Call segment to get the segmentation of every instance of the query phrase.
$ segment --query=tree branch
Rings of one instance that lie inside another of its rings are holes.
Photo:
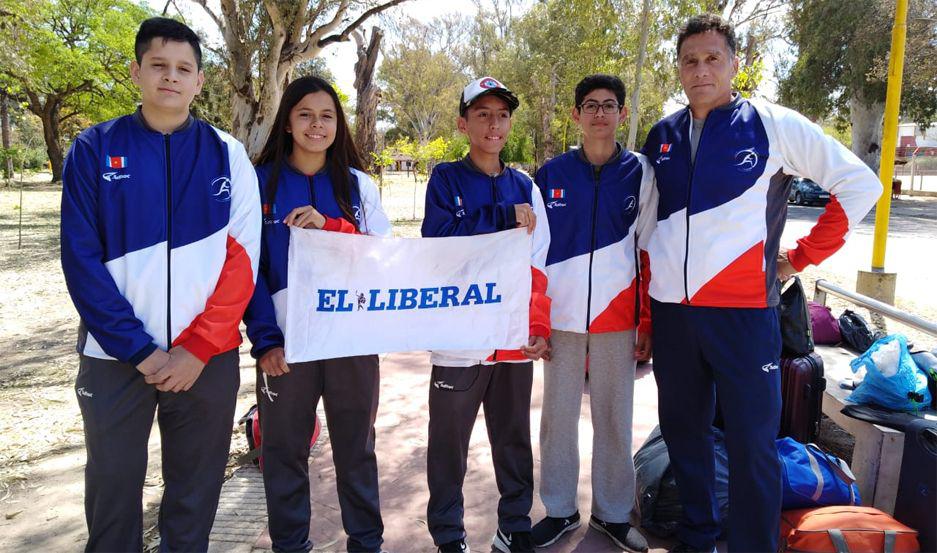
[[[322,49],[329,44],[337,42],[343,42],[347,40],[350,33],[359,27],[371,16],[391,8],[408,0],[391,0],[383,4],[374,7],[366,11],[357,19],[349,25],[340,33],[336,35],[331,35],[318,41],[317,46]]]
[[[318,46],[321,37],[338,26],[348,8],[348,0],[342,0],[331,20],[315,29],[311,30],[315,20],[311,18],[308,36],[297,46],[288,51],[284,51],[282,60],[287,61],[295,56],[301,59],[309,55],[313,48],[322,49]],[[316,11],[316,18],[322,7],[321,2]]]
[[[224,34],[225,32],[225,23],[222,18],[207,6],[207,0],[194,0],[197,4],[201,6],[206,13],[208,14],[218,27],[220,31]],[[167,5],[168,8],[168,2]]]

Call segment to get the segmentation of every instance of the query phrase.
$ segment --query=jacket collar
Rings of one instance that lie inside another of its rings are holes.
[[[142,114],[142,107],[138,106],[136,110],[132,115],[133,120],[150,132],[159,132],[152,128],[146,121]],[[173,134],[187,130],[194,124],[194,118],[190,113],[185,121],[178,127],[168,134]]]
[[[471,159],[469,155],[466,155],[462,158],[461,162],[465,167],[472,171],[485,176],[490,177],[490,175],[481,170]],[[506,164],[501,160],[501,171],[494,177],[500,177],[506,172],[507,168]]]
[[[613,163],[618,162],[624,153],[624,149],[620,143],[616,142],[616,148],[614,153],[604,163],[597,165],[593,165],[591,161],[587,157],[582,146],[579,147],[575,153],[576,158],[588,165],[591,165],[598,168],[602,168]]]

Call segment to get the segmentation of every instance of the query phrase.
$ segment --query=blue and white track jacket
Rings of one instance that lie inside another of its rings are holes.
[[[260,274],[255,291],[244,317],[248,335],[252,345],[251,355],[258,359],[271,349],[284,346],[283,328],[286,320],[288,281],[288,256],[290,240],[290,228],[281,221],[295,208],[310,205],[326,217],[326,223],[322,230],[353,233],[359,232],[354,225],[342,218],[342,212],[335,198],[331,179],[327,171],[306,175],[285,164],[279,174],[275,202],[269,204],[265,192],[272,164],[257,166],[256,170],[264,203]],[[378,188],[367,174],[351,168],[352,181],[358,184],[352,188],[352,208],[361,233],[377,236],[391,236],[392,228],[382,207]]]
[[[192,117],[180,129],[165,135],[149,128],[139,111],[84,130],[73,143],[64,165],[61,225],[61,258],[66,284],[81,319],[77,352],[89,356],[138,364],[155,350],[182,346],[203,361],[240,345],[239,322],[253,292],[259,259],[261,216],[255,173],[242,144],[226,133]]]

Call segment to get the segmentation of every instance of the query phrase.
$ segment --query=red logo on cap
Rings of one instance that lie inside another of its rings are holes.
[[[503,88],[499,82],[491,78],[486,78],[480,82],[479,86],[484,89],[499,88]]]

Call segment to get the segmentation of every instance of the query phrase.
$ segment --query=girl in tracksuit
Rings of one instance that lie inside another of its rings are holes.
[[[389,236],[391,227],[380,203],[377,187],[364,172],[337,94],[328,83],[317,77],[304,77],[292,82],[285,91],[269,138],[256,163],[264,219],[258,284],[244,318],[253,347],[251,353],[258,360],[257,393],[263,439],[264,481],[273,551],[309,551],[310,504],[308,458],[319,398],[323,398],[335,466],[340,507],[349,551],[380,551],[384,526],[380,515],[374,429],[379,390],[379,364],[377,354],[286,364],[282,323],[286,320],[287,267],[291,226],[339,232]]]

